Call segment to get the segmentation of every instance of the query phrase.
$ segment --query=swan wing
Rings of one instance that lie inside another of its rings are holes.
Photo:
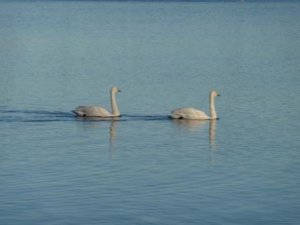
[[[209,115],[208,117],[204,112],[197,109],[191,108],[178,108],[180,109],[176,109],[171,112],[171,118],[176,119],[203,119],[201,120],[209,119]]]
[[[72,112],[74,113],[78,116],[97,117],[111,117],[112,115],[112,114],[102,107],[94,106],[79,106]]]

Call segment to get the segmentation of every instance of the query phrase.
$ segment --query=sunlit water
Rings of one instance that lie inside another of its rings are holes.
[[[221,225],[262,224],[299,224],[300,194],[299,116],[300,30],[300,4],[296,2],[239,3],[129,2],[0,2],[0,221],[2,225],[69,224],[161,224],[171,225],[192,224]],[[79,105],[102,105],[110,110],[109,91],[111,86],[118,86],[123,91],[116,97],[123,117],[113,121],[75,118],[70,111]],[[216,100],[216,108],[220,119],[216,121],[173,121],[168,119],[169,112],[176,107],[193,106],[208,112],[208,94],[213,88],[222,94]]]

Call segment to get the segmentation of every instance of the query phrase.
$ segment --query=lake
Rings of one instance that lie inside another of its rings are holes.
[[[265,2],[181,2],[29,1],[0,1],[0,220],[0,224],[18,225],[105,224],[148,224],[171,225],[191,224],[222,225],[284,224],[295,225],[300,222],[300,153],[299,90],[300,56],[300,1]],[[123,91],[116,96],[122,117],[112,120],[76,118],[71,112],[77,105],[101,105],[110,111],[109,89],[114,85]],[[216,98],[216,108],[220,120],[204,121],[169,120],[168,116],[173,109],[180,107],[195,107],[209,113],[209,94],[210,90],[217,90],[222,96]]]

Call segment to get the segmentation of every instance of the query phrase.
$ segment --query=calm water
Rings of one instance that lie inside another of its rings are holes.
[[[160,224],[165,225],[198,224],[215,225],[300,224],[300,156],[299,152],[300,114],[299,96],[300,50],[300,2],[239,3],[122,2],[0,2],[0,224],[6,225],[117,224]],[[123,89],[117,98],[123,117],[115,121],[85,120],[74,117],[70,111],[78,105],[91,104],[102,105],[110,109],[109,90],[112,85]],[[208,112],[208,92],[213,89],[218,90],[222,96],[216,99],[216,108],[221,120],[201,122],[170,121],[167,117],[171,110],[178,107],[193,106]]]

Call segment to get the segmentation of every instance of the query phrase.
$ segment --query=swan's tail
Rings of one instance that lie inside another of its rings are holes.
[[[76,115],[74,116],[79,116],[83,117],[87,115],[86,114],[80,111],[73,110],[70,112],[72,112]]]
[[[170,115],[169,118],[172,119],[183,119],[184,118],[183,115],[174,113]]]

